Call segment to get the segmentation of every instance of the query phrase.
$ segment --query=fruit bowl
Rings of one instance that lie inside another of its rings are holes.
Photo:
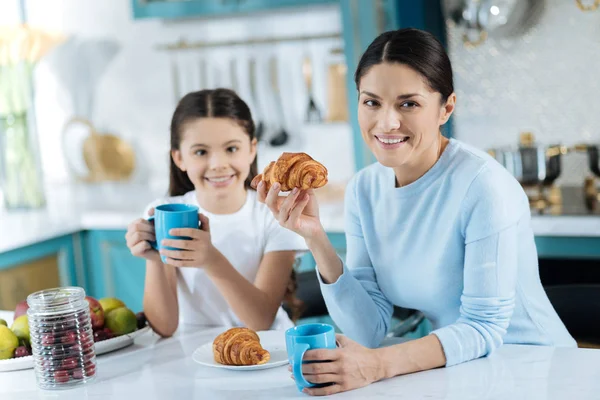
[[[150,326],[146,326],[131,333],[115,337],[94,343],[96,355],[100,355],[124,348],[134,343],[134,339],[139,336],[150,330]],[[28,356],[17,358],[13,358],[6,360],[0,360],[0,372],[13,371],[34,368],[33,356]]]

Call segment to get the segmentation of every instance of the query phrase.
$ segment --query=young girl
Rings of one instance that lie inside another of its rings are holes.
[[[282,227],[264,204],[258,202],[256,192],[250,188],[250,182],[257,173],[255,128],[248,106],[232,90],[216,89],[190,93],[181,99],[173,115],[171,125],[171,153],[169,197],[151,202],[146,211],[146,216],[153,215],[154,207],[167,203],[183,203],[197,205],[200,210],[200,229],[180,229],[172,235],[192,237],[190,241],[175,241],[165,240],[164,245],[183,249],[179,251],[153,250],[148,241],[155,240],[153,224],[142,218],[130,223],[126,237],[128,246],[132,254],[147,260],[144,300],[144,311],[154,330],[166,338],[174,333],[180,321],[188,324],[230,326],[245,326],[255,330],[285,329],[293,325],[281,305],[289,283],[296,252],[305,248],[304,240],[298,235]],[[161,261],[160,254],[167,257],[167,264]]]

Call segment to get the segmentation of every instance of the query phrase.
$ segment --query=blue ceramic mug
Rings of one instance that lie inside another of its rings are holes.
[[[314,323],[301,325],[288,329],[285,334],[286,338],[286,345],[289,363],[292,367],[292,372],[297,386],[300,391],[307,387],[327,386],[327,384],[316,384],[308,382],[305,378],[302,372],[302,360],[306,351],[316,349],[336,349],[336,340],[334,327],[328,324]]]
[[[169,234],[171,229],[180,228],[190,228],[199,229],[199,209],[196,205],[180,204],[163,204],[155,208],[154,216],[148,218],[149,221],[154,221],[156,242],[150,242],[151,246],[157,250],[165,249],[170,250],[180,250],[176,248],[168,246],[162,246],[161,244],[164,239],[190,239],[189,237],[179,236],[174,236]],[[161,255],[161,260],[166,264],[166,256]]]

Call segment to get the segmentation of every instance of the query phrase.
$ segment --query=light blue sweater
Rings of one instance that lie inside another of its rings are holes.
[[[420,310],[430,321],[442,345],[449,366],[488,355],[504,343],[561,346],[577,346],[549,301],[539,279],[537,252],[530,223],[530,211],[527,197],[518,182],[499,164],[485,153],[452,138],[437,163],[415,183],[396,189],[393,169],[375,164],[357,173],[347,187],[345,205],[347,252],[343,275],[333,284],[320,284],[330,315],[346,335],[367,347],[378,347],[390,327],[393,305]]]

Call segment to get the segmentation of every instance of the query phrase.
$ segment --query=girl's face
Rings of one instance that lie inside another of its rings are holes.
[[[237,190],[243,189],[244,183],[247,178],[256,155],[256,139],[250,140],[249,136],[238,123],[233,120],[225,118],[199,118],[183,124],[181,134],[182,139],[179,150],[172,150],[172,156],[175,163],[181,170],[186,172],[196,190],[221,197],[226,196]]]
[[[454,107],[455,95],[450,96],[446,104],[441,104],[441,94],[432,90],[419,73],[405,65],[397,63],[382,63],[371,67],[359,82],[359,93],[358,120],[363,139],[380,163],[385,166],[395,168],[405,166],[416,167],[431,148],[438,145],[440,128],[449,118]]]

